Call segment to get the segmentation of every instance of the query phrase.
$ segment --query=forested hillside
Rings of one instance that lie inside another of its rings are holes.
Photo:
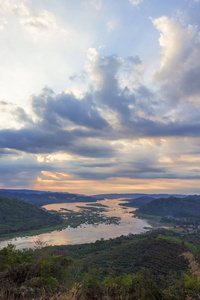
[[[142,197],[128,199],[128,198],[123,201],[127,201],[127,203],[122,203],[118,205],[128,207],[138,208],[146,204],[147,203],[148,203],[155,199],[154,197],[148,196],[142,196]]]
[[[15,299],[33,299],[37,300],[41,299],[84,300],[119,300],[124,299],[131,300],[174,300],[199,299],[200,293],[200,268],[198,263],[200,259],[200,236],[182,237],[175,233],[164,230],[159,230],[152,233],[148,233],[141,235],[130,235],[126,237],[122,236],[116,239],[96,241],[95,243],[71,246],[47,247],[41,249],[20,251],[15,249],[12,245],[0,250],[0,298],[12,300]]]
[[[177,216],[181,215],[182,217],[185,216],[192,215],[196,216],[200,216],[200,203],[199,196],[187,196],[189,197],[181,198],[173,197],[156,199],[146,204],[139,208],[138,212],[140,213],[159,216],[165,216],[169,215],[173,216]]]
[[[0,197],[0,235],[30,230],[51,226],[56,225],[62,223],[62,219],[57,215],[53,215],[36,207],[22,201],[15,199],[3,197]]]

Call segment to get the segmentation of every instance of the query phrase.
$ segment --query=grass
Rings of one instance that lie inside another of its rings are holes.
[[[195,245],[186,241],[181,240],[181,239],[176,237],[164,236],[160,235],[159,237],[158,235],[158,239],[164,239],[164,240],[178,244],[184,244],[184,245],[188,250],[194,254],[200,254],[200,247],[197,245]]]

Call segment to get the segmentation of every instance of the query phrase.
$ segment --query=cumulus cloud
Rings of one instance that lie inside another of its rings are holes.
[[[160,34],[159,40],[161,51],[161,64],[160,69],[154,72],[153,76],[154,82],[155,82],[161,85],[161,90],[168,101],[172,103],[176,103],[180,100],[196,97],[200,95],[199,76],[200,78],[200,63],[199,59],[200,55],[200,44],[198,36],[199,34],[195,26],[190,25],[185,28],[181,26],[178,22],[165,16],[162,17],[154,20],[153,21],[154,26],[159,30]]]
[[[35,114],[42,120],[43,124],[47,124],[49,126],[54,126],[61,127],[64,121],[65,126],[70,126],[72,122],[72,126],[82,126],[87,128],[98,129],[103,129],[109,125],[104,118],[100,115],[96,105],[91,96],[92,95],[86,94],[84,98],[80,99],[76,98],[74,94],[64,92],[60,94],[56,95],[52,94],[50,96],[48,91],[44,90],[44,92],[38,96],[32,96],[32,107]]]
[[[22,107],[13,106],[5,101],[1,101],[2,112],[8,111],[19,125],[0,130],[0,157],[16,156],[16,162],[19,154],[33,156],[39,166],[35,171],[34,176],[44,170],[52,171],[57,168],[61,171],[73,174],[80,178],[91,179],[104,179],[119,176],[133,178],[162,178],[191,177],[198,178],[198,171],[194,164],[191,169],[186,162],[190,151],[196,158],[200,139],[200,105],[194,101],[189,101],[191,96],[198,95],[197,77],[199,79],[199,68],[197,58],[199,46],[195,31],[190,28],[183,28],[173,20],[164,17],[153,21],[154,25],[161,33],[160,40],[161,52],[161,67],[154,75],[154,79],[157,83],[162,93],[162,102],[156,92],[146,85],[140,78],[143,71],[143,63],[138,56],[130,56],[126,58],[122,58],[116,55],[102,56],[94,49],[90,49],[86,69],[87,74],[90,79],[90,85],[87,91],[80,96],[75,93],[67,91],[55,93],[49,88],[45,88],[40,94],[30,96],[32,114],[27,113]],[[174,96],[176,91],[180,97],[176,99],[177,105],[175,110],[173,105],[170,105],[161,112],[160,108],[167,101],[172,103],[174,98],[170,98],[166,92],[168,88]],[[175,148],[176,155],[170,151],[170,141],[176,139],[183,149]],[[189,150],[180,141],[192,141]],[[67,155],[71,158],[55,159],[61,154]],[[22,172],[28,172],[24,164],[22,164]],[[180,174],[183,167],[187,167],[187,172]],[[177,102],[184,95],[185,101]],[[180,157],[179,152],[185,155],[184,159]],[[16,164],[16,172],[21,172]],[[176,85],[173,91],[173,81]],[[129,82],[132,75],[132,83]],[[181,92],[177,89],[182,87]]]
[[[165,114],[160,116],[157,114],[160,103],[156,98],[156,94],[143,84],[141,84],[133,88],[128,87],[125,83],[121,85],[119,74],[126,68],[128,63],[133,69],[141,64],[140,57],[130,57],[123,59],[115,55],[109,56],[100,56],[96,50],[92,49],[89,54],[89,60],[86,68],[91,79],[94,83],[94,87],[90,89],[80,98],[71,92],[63,92],[55,95],[51,89],[45,88],[40,95],[33,95],[31,98],[31,103],[34,116],[32,119],[22,108],[17,107],[11,111],[14,116],[16,121],[23,122],[23,126],[17,129],[13,128],[0,130],[0,144],[2,148],[7,148],[14,149],[31,153],[53,153],[59,151],[65,151],[69,153],[87,157],[110,157],[119,150],[111,142],[125,139],[134,140],[142,138],[200,137],[200,123],[198,118],[189,119],[181,118],[177,111],[170,115]],[[158,76],[168,68],[165,61],[167,54],[164,55],[161,71]],[[195,104],[190,104],[190,111],[200,111],[200,107],[195,107]],[[3,102],[2,106],[7,107],[6,102]],[[188,76],[191,74],[187,72]]]

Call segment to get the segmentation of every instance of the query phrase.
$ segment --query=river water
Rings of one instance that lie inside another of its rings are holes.
[[[119,203],[122,203],[123,199],[107,199],[96,202],[108,206],[103,214],[109,217],[121,217],[120,225],[112,224],[107,225],[103,224],[95,225],[83,224],[76,228],[71,228],[69,227],[59,231],[57,230],[51,232],[45,233],[39,235],[22,237],[18,237],[8,240],[0,242],[0,249],[4,247],[9,243],[11,243],[15,245],[17,249],[29,248],[33,248],[37,246],[38,242],[43,243],[49,245],[61,245],[78,244],[94,242],[102,238],[106,239],[118,237],[122,235],[126,235],[130,233],[134,234],[143,233],[148,230],[143,227],[150,227],[149,223],[145,220],[136,218],[134,218],[131,212],[135,210],[134,208],[129,208],[125,209],[121,206],[119,206]],[[76,206],[87,206],[87,203],[61,203],[59,204],[53,204],[44,206],[45,209],[50,210],[60,210],[60,208],[64,208],[76,211],[81,210]]]

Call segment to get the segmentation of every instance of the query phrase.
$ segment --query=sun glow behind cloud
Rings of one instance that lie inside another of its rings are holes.
[[[200,111],[200,62],[199,21],[193,10],[199,11],[200,5],[196,0],[189,5],[182,1],[162,3],[157,0],[157,6],[149,8],[147,1],[107,1],[75,1],[71,3],[58,0],[57,7],[52,1],[35,4],[31,1],[14,1],[10,0],[5,3],[0,0],[0,13],[2,46],[0,50],[0,61],[2,68],[0,75],[2,85],[0,91],[0,186],[5,187],[47,189],[89,194],[111,192],[177,192],[192,193],[200,191],[198,187],[200,178],[200,123],[199,119]]]
[[[200,179],[196,180],[180,179],[135,179],[115,177],[116,178],[109,178],[106,180],[84,180],[76,178],[68,174],[54,173],[49,173],[42,172],[42,177],[38,177],[36,182],[34,188],[38,190],[65,191],[63,192],[77,193],[77,189],[81,194],[93,195],[95,194],[106,193],[110,193],[112,190],[112,193],[153,193],[178,193],[182,194],[195,193],[199,191]]]

